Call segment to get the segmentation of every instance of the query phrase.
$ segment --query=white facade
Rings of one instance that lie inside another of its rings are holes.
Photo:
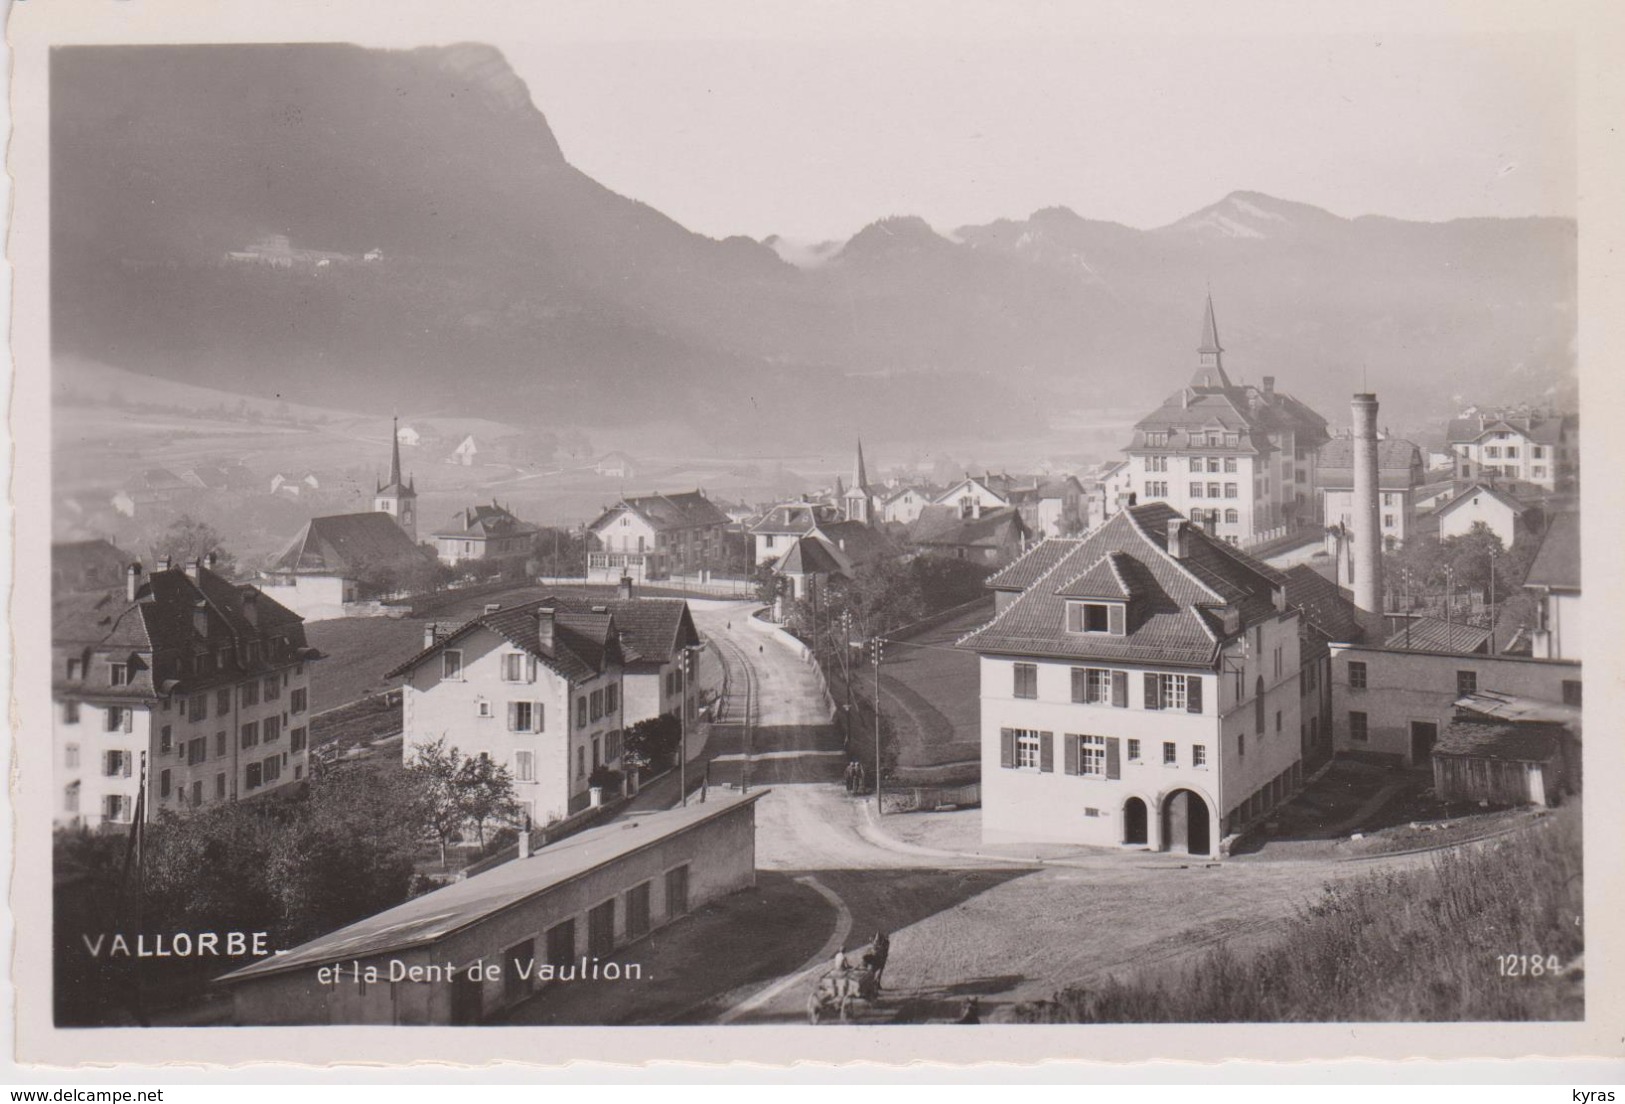
[[[259,584],[259,590],[308,622],[341,618],[352,615],[345,605],[358,601],[359,583],[336,575],[292,575],[281,577],[291,580],[287,583],[269,581]]]
[[[1559,464],[1558,445],[1539,443],[1520,429],[1503,423],[1502,427],[1485,433],[1473,441],[1457,442],[1453,445],[1460,478],[1473,479],[1494,475],[1536,484],[1549,491],[1555,489]]]
[[[538,825],[578,810],[585,802],[590,774],[598,766],[621,768],[623,720],[622,671],[617,665],[590,679],[573,683],[483,624],[439,653],[429,656],[406,674],[403,684],[403,759],[410,761],[417,748],[443,738],[465,756],[486,755],[511,771],[516,799]]]
[[[1132,454],[1128,462],[1127,489],[1136,494],[1138,502],[1163,501],[1226,541],[1236,545],[1259,531],[1280,523],[1272,505],[1271,482],[1268,462],[1252,455],[1199,454],[1185,455],[1173,452],[1156,451]]]
[[[1217,671],[1192,671],[1095,661],[982,655],[981,670],[983,833],[988,842],[1050,842],[1220,853],[1222,842],[1284,800],[1301,784],[1301,711],[1298,615],[1292,611],[1258,624],[1225,650]],[[1102,671],[1116,683],[1106,704],[1074,702],[1074,671]],[[1069,737],[1098,738],[1098,761],[1101,770],[1070,774]],[[1007,729],[1022,733],[1033,753],[1006,767]],[[1016,667],[1025,664],[1037,669],[1033,697],[1018,697]],[[1147,708],[1147,677],[1163,678],[1155,692],[1163,708]],[[1193,835],[1188,822],[1195,815],[1206,817],[1206,828]],[[1200,694],[1201,712],[1190,712],[1190,700]],[[1181,795],[1200,797],[1200,807]]]
[[[924,507],[930,503],[930,499],[917,489],[909,488],[886,502],[882,508],[882,519],[887,522],[910,524],[918,518]]]
[[[1380,531],[1385,547],[1392,548],[1403,544],[1414,531],[1416,509],[1410,492],[1403,490],[1384,490],[1379,493]],[[1352,489],[1322,489],[1323,517],[1328,529],[1340,526],[1351,532],[1356,528]],[[1328,533],[1327,542],[1327,553],[1335,555],[1335,537]]]
[[[128,703],[67,699],[54,702],[53,746],[57,795],[55,820],[58,825],[113,826],[131,823],[140,786],[142,752],[147,753],[147,818],[166,808],[179,812],[221,802],[253,798],[300,782],[308,775],[309,691],[308,667],[302,663],[183,697]]]
[[[1004,507],[1010,504],[1007,498],[988,487],[979,479],[967,478],[935,498],[934,504],[951,506],[957,509],[961,518],[978,518],[985,512]]]
[[[1518,512],[1497,496],[1484,488],[1478,487],[1460,495],[1438,511],[1440,540],[1466,535],[1476,523],[1482,522],[1501,539],[1503,545],[1510,549],[1516,537]]]

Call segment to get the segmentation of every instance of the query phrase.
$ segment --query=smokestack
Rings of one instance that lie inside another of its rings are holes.
[[[1351,406],[1353,428],[1354,472],[1352,533],[1353,541],[1354,602],[1357,608],[1374,613],[1381,613],[1382,577],[1377,442],[1378,401],[1374,393],[1355,393]]]
[[[537,634],[539,647],[544,654],[551,656],[554,651],[555,617],[556,611],[553,607],[540,607],[537,612]]]
[[[1170,556],[1176,559],[1183,559],[1186,553],[1187,523],[1185,518],[1176,517],[1168,519],[1167,526],[1167,551]]]
[[[131,562],[126,569],[126,592],[127,600],[132,602],[136,600],[142,568],[140,562]]]

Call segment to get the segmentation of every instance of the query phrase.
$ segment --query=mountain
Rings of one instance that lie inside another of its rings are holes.
[[[915,216],[882,217],[844,243],[805,244],[695,235],[647,205],[609,190],[572,167],[523,83],[493,47],[465,44],[398,52],[334,45],[61,48],[52,65],[53,335],[56,351],[175,381],[375,413],[402,398],[540,427],[687,420],[702,440],[741,446],[815,443],[855,429],[897,438],[976,430],[993,437],[1034,432],[1052,411],[1154,403],[1189,377],[1205,286],[1214,291],[1230,365],[1243,377],[1267,375],[1336,418],[1358,369],[1390,408],[1438,408],[1456,393],[1484,400],[1531,396],[1552,379],[1573,381],[1576,229],[1570,219],[1466,219],[1436,224],[1339,215],[1245,191],[1165,227],[1142,231],[1059,208],[942,233]]]

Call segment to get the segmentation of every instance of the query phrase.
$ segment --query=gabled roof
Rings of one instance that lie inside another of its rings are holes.
[[[1015,507],[1000,507],[984,511],[980,518],[962,518],[956,506],[930,505],[923,508],[920,515],[909,527],[909,542],[924,546],[979,548],[1002,548],[1013,539],[1023,539],[1029,532]]]
[[[365,512],[312,518],[267,571],[274,574],[350,575],[363,569],[414,564],[425,559],[426,555],[387,513]]]
[[[777,504],[749,529],[752,534],[805,536],[819,527],[820,523],[833,524],[837,514],[826,505],[806,502]]]
[[[1083,538],[1044,542],[1057,548],[1031,554],[989,581],[1001,587],[1051,562],[990,624],[960,640],[960,646],[983,653],[1028,655],[1166,665],[1210,667],[1215,661],[1219,642],[1212,611],[1228,606],[1238,611],[1242,628],[1278,615],[1273,595],[1286,576],[1187,523],[1185,530],[1185,557],[1176,560],[1167,553],[1167,522],[1182,517],[1165,503],[1153,502],[1123,510]],[[1125,635],[1066,633],[1064,617],[1069,585],[1102,563],[1110,564],[1114,575],[1121,574],[1131,600]]]
[[[1126,600],[1133,596],[1128,577],[1134,570],[1131,564],[1138,566],[1127,553],[1115,550],[1107,553],[1081,574],[1058,589],[1056,593],[1063,597]]]
[[[1387,478],[1396,477],[1404,479],[1407,486],[1411,471],[1421,465],[1421,452],[1417,445],[1407,440],[1391,438],[1375,441],[1380,481],[1387,487]],[[1324,478],[1329,469],[1336,474],[1345,471],[1351,474],[1338,482],[1351,482],[1354,463],[1354,441],[1347,437],[1337,437],[1327,442],[1319,451],[1318,464],[1323,482],[1331,482]],[[1337,480],[1338,476],[1334,474],[1331,479]]]
[[[1537,443],[1555,445],[1561,441],[1565,419],[1560,417],[1524,414],[1507,416],[1498,415],[1465,417],[1452,419],[1447,426],[1446,435],[1447,442],[1452,445],[1473,443],[1488,434],[1499,432],[1517,433]]]
[[[493,502],[489,505],[478,505],[456,512],[448,526],[435,532],[434,537],[473,539],[522,536],[537,532],[537,527],[520,521],[509,511]]]
[[[1008,477],[998,477],[988,474],[980,477],[968,475],[950,486],[935,497],[934,505],[951,505],[956,502],[962,488],[975,487],[1004,503],[1008,503],[1015,482]]]
[[[52,543],[51,555],[53,593],[100,592],[122,586],[127,566],[135,560],[134,556],[101,539]]]
[[[1551,522],[1524,582],[1524,586],[1579,591],[1581,584],[1580,521],[1578,511],[1566,511],[1556,515]]]
[[[797,538],[788,550],[778,560],[774,567],[781,573],[797,575],[828,574],[844,574],[843,568],[820,540],[815,537],[807,536]]]
[[[528,859],[511,861],[420,896],[305,943],[228,973],[217,980],[230,984],[294,970],[309,970],[323,963],[371,957],[428,945],[625,856],[653,847],[679,833],[727,814],[772,792],[764,789],[743,797],[715,789],[707,801],[662,811],[639,813],[581,832],[540,849]]]
[[[155,664],[238,643],[283,638],[292,653],[306,649],[302,618],[251,585],[237,585],[200,565],[195,581],[183,567],[143,575],[132,602],[123,586],[95,593],[65,595],[52,602],[52,647],[153,653]],[[145,665],[130,669],[128,685],[112,688],[104,665],[92,664],[84,679],[71,684],[60,682],[64,672],[54,671],[54,680],[65,691],[123,694],[148,698],[158,693],[186,692],[194,677],[173,670],[162,683],[154,680],[158,672]],[[198,612],[203,611],[201,636]]]
[[[837,521],[823,524],[819,528],[819,533],[829,545],[829,550],[844,569],[861,566],[885,557],[893,553],[891,544],[882,532],[860,521]]]
[[[605,511],[589,528],[596,530],[605,525],[621,510],[630,510],[645,520],[654,530],[662,532],[693,528],[729,525],[729,518],[698,490],[689,492],[626,497]]]
[[[1024,590],[1039,578],[1046,574],[1082,542],[1082,538],[1051,538],[1036,544],[1017,559],[991,576],[984,584],[992,590]]]
[[[687,601],[680,598],[640,597],[629,599],[606,599],[577,595],[554,595],[539,604],[572,609],[579,613],[601,608],[613,617],[615,627],[628,651],[624,658],[626,663],[642,662],[662,664],[673,661],[682,648],[698,645],[700,641]]]
[[[1342,643],[1359,641],[1363,635],[1357,610],[1347,592],[1305,564],[1298,564],[1285,571],[1287,604],[1300,610],[1306,623],[1330,641]]]
[[[612,666],[636,661],[640,657],[622,646],[613,618],[605,604],[584,608],[549,598],[512,606],[472,619],[386,674],[387,679],[403,676],[456,643],[483,629],[496,633],[572,683],[596,677]],[[538,625],[544,609],[552,609],[553,637],[552,645],[544,647]]]
[[[1439,507],[1436,512],[1441,516],[1451,513],[1473,500],[1477,494],[1482,493],[1511,510],[1516,516],[1524,513],[1529,507],[1503,490],[1480,483],[1475,483],[1447,503]]]

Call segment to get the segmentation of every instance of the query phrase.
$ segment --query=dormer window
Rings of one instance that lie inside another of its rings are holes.
[[[1125,608],[1123,603],[1068,601],[1066,630],[1071,633],[1093,633],[1123,635],[1125,630]]]
[[[110,677],[110,685],[115,686],[128,685],[128,666],[124,663],[110,663],[109,667]]]

